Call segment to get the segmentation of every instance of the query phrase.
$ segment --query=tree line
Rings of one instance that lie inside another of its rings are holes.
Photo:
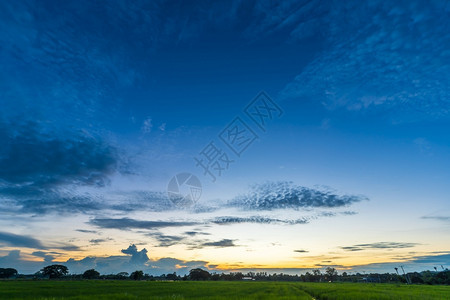
[[[345,272],[339,274],[335,268],[329,267],[322,271],[318,269],[299,275],[294,275],[279,273],[269,274],[266,272],[252,272],[244,273],[240,272],[222,273],[211,273],[206,270],[199,268],[192,269],[188,274],[181,276],[174,273],[164,274],[157,276],[146,274],[141,270],[136,270],[130,274],[127,272],[120,272],[116,274],[103,275],[94,269],[87,270],[82,274],[69,274],[69,270],[66,266],[56,264],[47,266],[42,269],[33,275],[25,275],[19,274],[17,270],[13,268],[0,268],[0,278],[5,279],[11,278],[62,279],[87,279],[134,280],[150,280],[193,281],[235,281],[246,280],[269,281],[291,281],[314,282],[360,282],[383,283],[427,284],[450,284],[450,270],[434,271],[412,272],[401,275],[398,272],[394,273],[374,273],[366,274],[356,273],[352,274]]]

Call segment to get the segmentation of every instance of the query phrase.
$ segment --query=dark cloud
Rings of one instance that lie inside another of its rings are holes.
[[[178,244],[182,241],[185,240],[185,237],[181,236],[165,235],[159,232],[154,232],[156,233],[151,233],[145,234],[155,239],[158,243],[157,247],[167,247]]]
[[[138,251],[136,245],[132,244],[126,249],[122,249],[121,252],[128,255],[131,255],[130,263],[134,264],[135,265],[141,265],[146,263],[149,259],[147,255],[147,251],[148,252],[145,248],[140,251]]]
[[[301,253],[307,253],[310,251],[299,249],[301,250],[294,250],[294,252]]]
[[[293,32],[294,36],[313,33],[322,38],[323,43],[330,46],[324,51],[320,52],[314,60],[302,70],[292,83],[287,86],[282,94],[287,98],[316,101],[331,109],[342,108],[355,111],[373,112],[377,117],[381,114],[388,115],[397,122],[421,119],[448,118],[450,93],[449,64],[440,63],[449,59],[447,50],[450,40],[448,18],[448,3],[441,1],[430,3],[412,1],[408,2],[396,2],[387,6],[384,1],[374,1],[361,5],[348,2],[337,1],[331,4],[317,3],[303,13],[314,16],[314,11],[320,11],[311,20],[310,27],[301,21]]]
[[[418,263],[432,264],[439,265],[443,264],[444,265],[448,266],[450,263],[450,253],[444,253],[446,254],[436,255],[430,255],[415,257],[412,260],[413,262]]]
[[[348,251],[352,251],[352,252],[356,251],[360,251],[364,250],[364,248],[353,246],[347,246],[345,247],[341,247],[341,249]]]
[[[40,191],[33,197],[20,197],[16,195],[15,199],[15,203],[18,207],[16,212],[37,215],[42,215],[54,213],[90,213],[108,208],[100,202],[95,197],[79,195],[76,195],[70,192],[66,193],[60,190],[49,190],[47,191]]]
[[[107,176],[114,171],[117,161],[116,150],[101,140],[83,133],[60,136],[56,133],[46,131],[33,122],[28,122],[23,124],[10,123],[0,126],[0,136],[2,136],[2,146],[0,150],[0,179],[7,183],[26,187],[47,188],[62,184],[82,184],[103,186],[107,180]]]
[[[450,221],[450,216],[423,216],[422,219],[428,219],[442,221]]]
[[[97,239],[92,239],[88,241],[92,244],[98,245],[99,244],[113,240],[114,239],[108,238],[101,238]]]
[[[50,246],[47,248],[54,249],[59,249],[67,251],[79,251],[83,250],[78,246],[69,244],[59,244],[54,246]]]
[[[135,191],[115,193],[93,194],[86,192],[81,193],[73,190],[73,186],[63,186],[53,189],[41,189],[34,187],[20,187],[0,189],[0,193],[11,199],[11,205],[8,209],[12,212],[38,215],[42,215],[54,213],[78,213],[95,214],[96,212],[108,210],[122,212],[122,213],[147,210],[150,211],[161,211],[173,209],[167,196],[160,192],[146,191]],[[118,199],[115,203],[109,203],[106,198]]]
[[[48,263],[53,262],[53,261],[55,258],[55,256],[46,252],[42,251],[36,251],[31,254],[34,255],[34,256],[44,258],[44,262]]]
[[[203,232],[199,231],[187,231],[183,233],[189,236],[204,235],[210,235],[210,233]]]
[[[29,236],[23,235],[19,235],[11,233],[5,232],[0,232],[0,243],[9,246],[16,247],[20,247],[40,249],[57,249],[69,251],[78,251],[82,250],[78,246],[62,242],[53,243],[45,244],[45,245],[39,240]]]
[[[352,246],[341,247],[341,249],[348,251],[360,251],[372,249],[396,249],[411,248],[421,244],[415,243],[411,243],[391,242],[376,242],[378,243],[360,244]]]
[[[176,227],[197,225],[200,224],[196,222],[192,222],[172,221],[174,222],[166,221],[146,221],[127,218],[113,219],[115,218],[94,218],[89,221],[89,224],[102,228],[118,229],[122,230],[135,229],[155,229],[169,227]]]
[[[199,245],[200,248],[209,247],[225,248],[230,247],[234,247],[238,246],[234,244],[234,240],[228,239],[221,239],[223,240],[212,242],[206,242]]]
[[[92,230],[78,229],[76,229],[76,231],[84,233],[92,233],[97,234],[98,232],[99,231]]]
[[[229,201],[229,205],[238,207],[249,210],[265,210],[282,209],[319,208],[329,208],[344,207],[363,200],[367,200],[365,196],[347,195],[338,195],[333,192],[308,188],[295,185],[291,182],[270,182],[262,184],[257,184],[251,187],[251,190],[247,194],[239,196]]]
[[[69,212],[74,213],[99,210],[104,208],[96,197],[88,194],[78,194],[74,191],[74,187],[81,186],[104,186],[108,181],[108,176],[115,171],[118,158],[115,149],[100,139],[83,132],[72,132],[62,133],[43,127],[35,122],[4,122],[0,120],[0,136],[2,143],[0,150],[0,194],[4,201],[11,201],[10,210],[15,212],[37,214],[44,214],[54,212]]]
[[[226,216],[222,217],[217,217],[210,222],[221,225],[233,224],[248,223],[271,224],[286,224],[291,225],[302,224],[306,224],[309,222],[308,219],[304,218],[294,220],[282,219],[272,218],[259,216],[241,217]]]
[[[208,261],[187,261],[174,258],[167,257],[156,260],[151,260],[149,263],[150,268],[147,273],[154,274],[165,274],[172,273],[176,271],[178,275],[179,274],[185,274],[189,273],[189,270],[196,268],[203,268],[207,269]]]
[[[20,235],[4,232],[0,232],[0,243],[3,243],[9,246],[17,247],[21,247],[32,248],[41,249],[45,248],[42,243],[38,240],[34,238],[28,236]]]

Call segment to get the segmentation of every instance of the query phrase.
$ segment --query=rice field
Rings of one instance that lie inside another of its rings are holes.
[[[406,299],[410,300],[443,299],[450,299],[450,286],[409,285],[379,284],[355,283],[314,283],[292,282],[219,282],[214,281],[196,282],[190,281],[182,282],[128,281],[98,280],[61,281],[29,280],[5,280],[0,282],[0,299],[318,299],[343,299],[347,300],[358,299]]]

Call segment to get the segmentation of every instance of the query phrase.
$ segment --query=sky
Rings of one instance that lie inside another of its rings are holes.
[[[23,1],[1,1],[0,7],[0,267],[12,267],[29,275],[54,262],[68,266],[72,274],[93,268],[105,274],[142,270],[153,275],[172,273],[183,274],[199,266],[211,272],[256,271],[297,274],[330,266],[342,272],[394,272],[395,267],[404,266],[406,272],[450,266],[450,1],[282,1]]]

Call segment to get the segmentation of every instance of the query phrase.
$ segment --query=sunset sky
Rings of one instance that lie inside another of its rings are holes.
[[[404,266],[405,272],[450,267],[450,2],[443,1],[206,1],[4,1],[0,2],[0,241],[0,267],[13,267],[22,273],[35,273],[48,264],[64,263],[72,274],[94,268],[104,274],[138,270],[154,275],[176,272],[181,275],[198,266],[214,272],[247,270],[297,274],[329,266],[348,272],[394,272],[394,267]],[[202,188],[195,191],[181,185],[180,196],[193,196],[194,203],[180,204],[172,198],[170,180],[180,173],[174,180],[197,179]]]

